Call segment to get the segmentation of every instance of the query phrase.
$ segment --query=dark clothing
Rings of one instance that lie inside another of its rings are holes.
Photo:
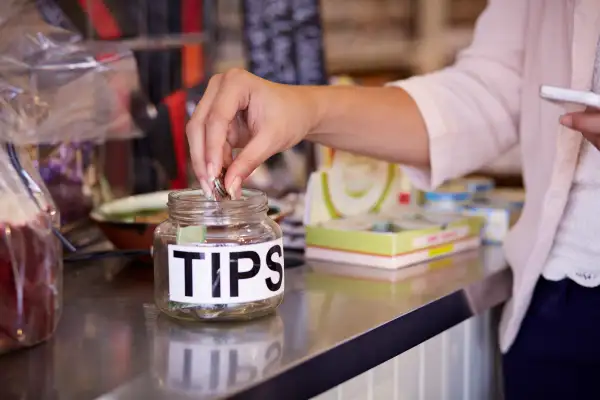
[[[532,301],[514,344],[503,358],[505,400],[533,400],[537,399],[550,400],[600,400],[600,288],[586,288],[568,279],[556,282],[541,279],[536,286]]]

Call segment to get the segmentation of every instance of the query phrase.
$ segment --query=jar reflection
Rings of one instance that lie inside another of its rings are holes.
[[[163,315],[158,315],[153,334],[153,373],[159,390],[192,398],[222,395],[250,384],[270,375],[280,366],[284,347],[284,337],[283,320],[277,315],[245,323],[201,324],[173,320]]]

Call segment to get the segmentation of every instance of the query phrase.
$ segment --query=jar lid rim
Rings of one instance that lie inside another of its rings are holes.
[[[169,202],[174,201],[178,201],[200,203],[208,203],[212,204],[216,203],[225,204],[232,204],[230,205],[246,203],[255,199],[259,199],[266,198],[266,194],[262,191],[257,189],[242,189],[242,197],[238,199],[228,199],[217,201],[208,198],[204,195],[204,191],[200,188],[190,188],[186,189],[176,190],[169,193],[168,198]]]

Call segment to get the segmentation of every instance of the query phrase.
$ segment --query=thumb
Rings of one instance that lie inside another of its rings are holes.
[[[268,139],[272,135],[259,134],[249,142],[235,158],[227,170],[227,174],[225,178],[225,184],[231,196],[238,197],[241,184],[252,172],[272,155],[274,154],[272,141]]]

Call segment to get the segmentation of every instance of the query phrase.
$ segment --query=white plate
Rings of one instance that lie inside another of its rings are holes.
[[[167,209],[168,196],[171,191],[162,191],[150,193],[131,196],[105,203],[93,211],[90,216],[97,221],[108,221],[112,215],[116,215],[131,214],[137,212]],[[289,214],[293,211],[290,205],[275,199],[269,199],[268,203],[271,207],[275,207],[279,209],[280,214],[285,215]]]
[[[117,215],[128,214],[136,212],[166,209],[166,205],[168,200],[168,195],[171,191],[162,191],[131,196],[109,202],[102,205],[92,212],[91,215],[94,220],[101,221],[105,221],[113,215]]]

